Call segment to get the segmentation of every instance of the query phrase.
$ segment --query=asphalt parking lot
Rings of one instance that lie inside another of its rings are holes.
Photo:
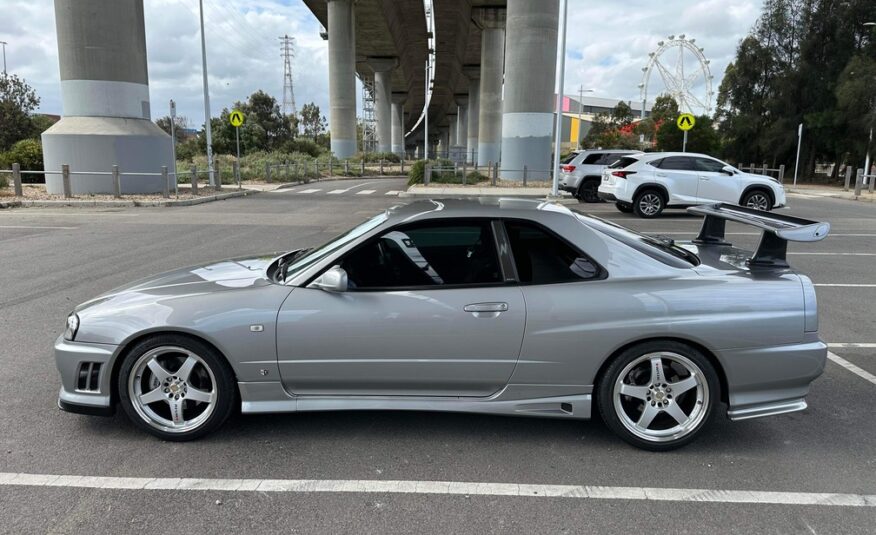
[[[491,533],[669,532],[690,533],[872,533],[876,524],[876,304],[876,204],[790,195],[787,213],[832,223],[831,237],[820,243],[789,244],[791,265],[810,276],[817,285],[822,336],[835,356],[811,391],[806,412],[734,423],[719,416],[696,442],[678,451],[659,454],[636,450],[613,436],[601,423],[449,414],[354,412],[234,417],[219,433],[194,443],[163,443],[136,430],[120,411],[110,419],[64,414],[55,407],[59,383],[51,349],[69,311],[76,304],[123,283],[172,268],[229,257],[290,249],[322,242],[381,209],[400,202],[401,178],[317,183],[194,207],[110,209],[17,209],[0,211],[0,371],[0,533],[163,532]],[[700,219],[668,210],[660,220],[641,220],[603,204],[570,206],[646,232],[687,240],[698,230]],[[272,491],[249,490],[226,480],[314,480],[310,487],[277,483]],[[736,246],[755,247],[758,234],[753,229],[728,223],[728,237]],[[560,485],[583,486],[569,497],[534,496],[524,485],[548,492]],[[188,490],[156,478],[196,478]],[[376,482],[407,482],[391,492]],[[821,493],[844,495],[838,506]],[[39,478],[12,480],[17,473],[47,476]],[[60,475],[105,478],[92,480],[54,477]]]

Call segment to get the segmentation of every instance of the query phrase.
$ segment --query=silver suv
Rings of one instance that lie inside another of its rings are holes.
[[[579,201],[591,203],[600,202],[597,191],[600,184],[603,169],[619,160],[623,156],[633,154],[641,154],[641,151],[616,149],[596,149],[575,151],[562,161],[559,183],[560,189],[572,193]]]

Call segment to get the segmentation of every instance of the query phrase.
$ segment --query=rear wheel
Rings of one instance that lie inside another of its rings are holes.
[[[118,389],[120,401],[127,415],[136,426],[162,439],[173,441],[183,441],[196,439],[218,428],[230,415],[236,399],[236,388],[233,372],[222,356],[204,342],[178,335],[159,335],[145,340],[135,345],[124,358],[118,377]]]
[[[600,202],[598,192],[599,180],[594,178],[585,177],[579,186],[576,197],[580,202],[591,203],[596,203]]]
[[[753,190],[745,194],[741,204],[745,207],[763,211],[770,211],[772,208],[772,202],[768,192],[758,189],[757,190]]]
[[[620,202],[616,202],[615,205],[618,210],[623,213],[632,213],[633,209],[632,205]]]
[[[659,216],[665,208],[665,201],[661,193],[653,189],[649,189],[641,192],[636,196],[633,206],[636,215],[643,218],[653,218]]]
[[[669,341],[655,341],[636,345],[626,350],[611,363],[597,386],[597,403],[600,415],[610,429],[624,440],[637,447],[654,451],[664,451],[678,448],[692,441],[708,423],[719,395],[719,384],[716,370],[702,353],[685,344]]]

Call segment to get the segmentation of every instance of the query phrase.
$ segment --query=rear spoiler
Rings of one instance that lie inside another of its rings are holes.
[[[811,242],[822,240],[830,233],[830,223],[812,221],[796,217],[767,212],[725,203],[716,204],[688,207],[687,212],[704,216],[703,224],[699,234],[693,243],[700,245],[732,245],[724,240],[726,220],[733,221],[762,229],[763,233],[759,244],[752,258],[748,261],[750,265],[774,267],[789,267],[786,258],[788,241]]]

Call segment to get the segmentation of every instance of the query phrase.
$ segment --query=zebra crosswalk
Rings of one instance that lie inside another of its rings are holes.
[[[335,195],[371,195],[398,196],[402,190],[391,190],[383,192],[372,189],[359,190],[339,189],[326,190],[325,188],[308,188],[306,189],[284,189],[271,191],[274,193],[280,193],[298,195],[310,195],[314,194]]]

